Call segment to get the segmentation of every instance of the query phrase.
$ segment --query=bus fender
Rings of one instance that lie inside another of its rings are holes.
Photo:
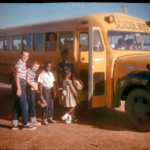
[[[121,78],[120,77],[117,81],[116,90],[116,94],[115,94],[113,99],[112,101],[112,105],[113,109],[115,107],[120,107],[121,103],[121,100],[125,100],[125,99],[128,94],[132,90],[136,88],[142,88],[147,90],[150,91],[150,75],[148,71],[143,73],[141,73],[141,72],[137,74],[136,72],[135,74],[131,73],[127,74]],[[147,73],[148,72],[148,75]]]

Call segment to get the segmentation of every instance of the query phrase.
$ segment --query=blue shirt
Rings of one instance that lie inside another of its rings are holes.
[[[71,72],[71,76],[70,79],[72,79],[74,70],[74,64],[72,62],[68,61],[67,63],[59,62],[56,67],[60,73],[62,77],[63,80],[64,78],[64,71],[66,68],[70,68]]]

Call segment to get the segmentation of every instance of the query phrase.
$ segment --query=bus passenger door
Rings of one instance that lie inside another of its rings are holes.
[[[89,100],[88,99],[88,57],[89,41],[88,43],[89,38],[88,27],[87,29],[77,30],[77,70],[81,80],[82,80],[84,87],[82,90],[82,92],[85,98],[85,101]]]
[[[89,86],[88,91],[88,108],[90,109],[96,107],[102,107],[106,106],[106,50],[102,34],[101,30],[99,27],[95,27],[91,26],[89,28],[89,67],[88,82]]]

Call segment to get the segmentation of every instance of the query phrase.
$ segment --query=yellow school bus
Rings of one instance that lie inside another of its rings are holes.
[[[38,72],[39,73],[42,71],[44,63],[47,60],[51,61],[53,69],[52,70],[55,76],[57,82],[57,75],[56,68],[57,63],[61,61],[61,51],[65,49],[69,50],[69,60],[75,64],[75,68],[84,84],[84,87],[82,91],[88,104],[88,108],[102,107],[111,108],[120,107],[121,101],[125,101],[125,107],[126,115],[130,123],[137,129],[141,131],[150,131],[150,73],[149,69],[150,59],[150,21],[147,21],[121,13],[97,13],[88,15],[58,19],[23,25],[0,29],[0,82],[10,84],[12,80],[12,74],[15,64],[18,60],[21,50],[29,50],[30,56],[27,65],[29,67],[35,59],[40,61],[41,67]]]

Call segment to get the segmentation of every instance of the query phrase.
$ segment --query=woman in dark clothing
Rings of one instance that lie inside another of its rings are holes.
[[[69,52],[66,50],[65,50],[61,52],[62,62],[58,63],[56,67],[57,69],[57,77],[59,84],[60,87],[63,87],[62,84],[63,79],[65,78],[65,74],[64,73],[66,68],[70,68],[71,72],[71,75],[69,79],[73,81],[73,79],[74,77],[79,80],[79,81],[83,86],[83,84],[78,75],[74,67],[74,63],[72,63],[72,62],[68,60]],[[83,97],[81,92],[78,92],[78,99],[81,101],[85,98]],[[74,111],[73,110],[72,117],[75,123],[76,120],[77,122],[77,120],[74,115]],[[59,104],[61,104],[61,94],[59,94],[60,98],[59,96]],[[62,78],[62,80],[60,80],[60,75]]]

